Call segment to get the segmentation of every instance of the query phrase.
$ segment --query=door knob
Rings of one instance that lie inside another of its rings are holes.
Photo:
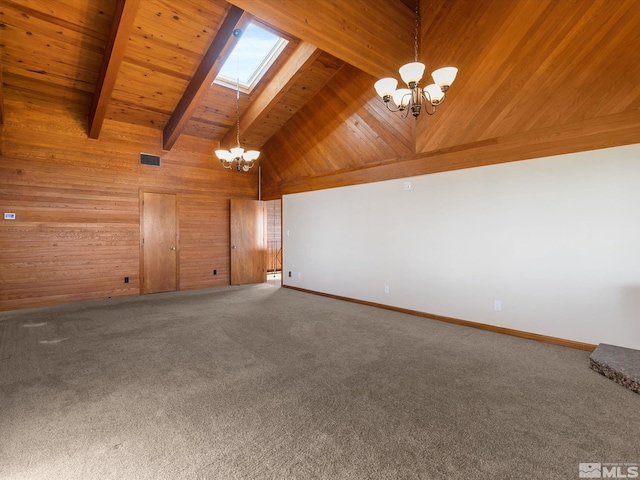
[[[236,249],[236,246],[234,245],[230,248],[235,249]]]
[[[176,247],[170,247],[171,250],[175,251],[176,249]]]

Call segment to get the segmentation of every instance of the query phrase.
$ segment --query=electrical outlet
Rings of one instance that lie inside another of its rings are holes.
[[[124,282],[125,284],[129,283],[129,277],[124,277]]]
[[[292,277],[292,273],[290,270],[288,273],[288,277]]]
[[[215,269],[214,268],[213,273],[214,276],[217,275],[217,270]]]
[[[14,213],[4,213],[4,219],[7,220],[15,220],[16,218],[16,214]]]
[[[502,307],[501,300],[494,300],[494,310],[497,311],[501,311]]]

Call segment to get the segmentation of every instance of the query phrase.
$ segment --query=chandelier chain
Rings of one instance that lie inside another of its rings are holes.
[[[240,89],[239,84],[240,66],[239,51],[236,51],[236,133],[237,147],[240,147]]]
[[[419,31],[420,21],[419,4],[419,0],[416,0],[415,11],[415,20],[414,43],[414,61],[417,62],[419,57]]]
[[[240,144],[240,97],[239,82],[239,78],[237,79],[236,102],[236,135],[237,145],[239,148]]]

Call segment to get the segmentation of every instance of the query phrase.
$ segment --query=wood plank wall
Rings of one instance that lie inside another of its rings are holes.
[[[63,106],[30,104],[25,93],[25,98],[5,100],[5,124],[1,127],[0,186],[0,210],[16,214],[16,220],[3,220],[0,224],[0,311],[85,300],[139,294],[139,193],[141,189],[178,194],[179,203],[180,253],[180,286],[183,290],[229,284],[229,198],[257,198],[257,171],[241,174],[223,169],[212,153],[218,142],[183,135],[171,152],[162,152],[162,131],[106,120],[99,140],[87,140],[85,120],[75,113],[79,109]],[[161,155],[161,167],[139,165],[138,152]]]
[[[346,65],[263,146],[261,158],[263,162],[263,199],[275,199],[282,193],[292,193],[291,188],[304,191],[306,183],[318,178],[339,176],[346,172],[363,171],[382,162],[414,154],[414,133],[410,119],[403,120],[397,115],[390,114],[382,101],[377,98],[373,89],[374,78],[350,65]]]

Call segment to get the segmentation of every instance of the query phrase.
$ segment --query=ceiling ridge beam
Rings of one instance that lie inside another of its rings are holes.
[[[275,106],[289,91],[306,71],[319,57],[323,52],[314,45],[308,42],[302,41],[265,88],[245,111],[240,121],[240,131],[246,135],[254,126],[259,125]],[[220,142],[221,148],[228,148],[235,145],[236,139],[235,129],[231,128]],[[256,148],[262,146],[257,144]]]
[[[4,105],[3,88],[3,84],[2,65],[2,61],[0,57],[0,125],[4,125]]]
[[[140,0],[118,0],[116,5],[110,33],[97,82],[88,119],[88,137],[94,139],[98,138],[105,118],[108,105],[111,98],[117,76],[124,57],[125,50],[138,9]]]
[[[232,33],[237,28],[244,28],[251,20],[252,16],[235,6],[231,6],[222,24],[185,90],[175,109],[164,128],[163,133],[163,150],[170,150],[177,140],[198,106],[210,88],[212,83],[222,66],[223,62],[236,44],[238,40]]]

